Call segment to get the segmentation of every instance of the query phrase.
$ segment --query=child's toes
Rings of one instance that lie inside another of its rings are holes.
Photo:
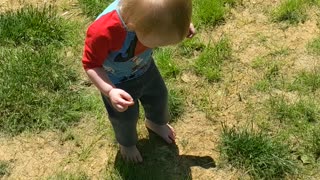
[[[173,127],[168,124],[167,123],[167,127],[170,129],[168,130],[172,132],[169,134],[171,134],[175,137],[176,134],[173,128]]]
[[[174,143],[175,142],[175,138],[174,134],[171,134],[168,136],[171,141],[171,144],[173,142]]]
[[[171,144],[173,141],[171,137],[169,136],[171,135],[167,136],[163,137],[163,138],[167,143]]]
[[[137,161],[135,162],[142,162],[143,160],[141,156],[142,155],[138,155],[136,158]]]

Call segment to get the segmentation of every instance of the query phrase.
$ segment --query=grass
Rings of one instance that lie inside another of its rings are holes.
[[[320,118],[320,109],[318,104],[312,100],[301,100],[301,99],[296,102],[292,103],[288,103],[286,99],[283,97],[271,97],[269,101],[270,111],[272,117],[281,121],[282,122],[292,122],[292,123],[296,122],[300,123],[315,122]]]
[[[64,145],[65,143],[69,141],[74,141],[72,142],[76,145],[74,146],[80,147],[82,143],[80,140],[79,136],[75,134],[75,133],[70,130],[66,130],[65,132],[60,135],[59,139],[59,143],[60,145]]]
[[[271,52],[264,56],[258,57],[252,61],[251,66],[251,67],[255,69],[259,75],[260,76],[258,81],[254,84],[254,88],[259,91],[264,92],[268,92],[273,88],[283,88],[285,84],[283,80],[283,75],[281,74],[282,60],[284,58],[288,55],[288,50],[286,49],[282,49]]]
[[[78,1],[83,13],[88,17],[93,20],[96,19],[99,14],[103,12],[104,9],[108,7],[109,4],[113,2],[113,0],[78,0]]]
[[[290,23],[291,24],[295,24],[300,22],[304,22],[306,19],[306,5],[305,0],[287,0],[283,2],[282,2],[279,7],[275,9],[272,13],[272,19],[277,22],[285,21]]]
[[[78,42],[79,36],[73,36],[79,32],[70,27],[77,28],[76,23],[63,19],[57,15],[56,8],[52,6],[45,6],[41,8],[37,8],[32,6],[27,6],[16,11],[8,11],[0,14],[0,60],[0,97],[0,131],[14,135],[27,131],[39,131],[47,129],[55,129],[66,130],[67,127],[78,122],[84,109],[91,109],[91,102],[87,101],[88,97],[81,95],[82,89],[77,85],[79,80],[78,75],[75,70],[69,62],[71,58],[66,55],[61,49],[63,47],[69,47]]]
[[[69,67],[64,65],[62,58],[58,54],[55,48],[49,46],[34,52],[33,48],[23,47],[14,49],[0,48],[0,58],[3,63],[0,63],[0,73],[1,77],[0,84],[0,131],[16,134],[26,130],[41,130],[49,128],[57,128],[63,130],[69,125],[79,121],[82,109],[89,108],[79,89],[72,89],[71,86],[77,82],[78,78],[74,70]]]
[[[83,172],[74,173],[64,172],[59,172],[61,173],[57,173],[57,174],[47,178],[47,180],[89,180],[91,179],[88,175]]]
[[[252,61],[251,66],[252,68],[260,70],[268,66],[269,66],[269,61],[266,60],[266,59],[262,57],[258,57]]]
[[[271,121],[273,127],[268,131],[276,132],[278,138],[282,141],[288,142],[293,148],[292,153],[300,162],[303,166],[309,165],[309,167],[304,167],[304,173],[306,169],[310,169],[317,167],[317,162],[320,156],[320,134],[319,129],[320,107],[315,97],[313,100],[310,96],[307,96],[299,99],[294,102],[289,102],[289,100],[282,96],[276,96],[270,98],[268,102],[269,109],[269,113],[268,121],[273,120],[279,120],[279,123]]]
[[[280,86],[279,85],[279,81],[278,81],[280,73],[280,69],[279,65],[274,63],[275,64],[269,64],[265,69],[264,75],[263,79],[259,81],[255,84],[255,88],[260,91],[265,92],[266,92],[272,88]]]
[[[203,76],[210,82],[217,82],[221,80],[222,76],[222,65],[224,61],[230,59],[231,57],[231,52],[232,52],[229,40],[225,38],[223,38],[212,47],[209,44],[199,56],[195,63],[195,69],[197,73]]]
[[[0,161],[0,178],[6,175],[9,175],[10,174],[9,169],[9,163],[6,161]]]
[[[307,128],[303,129],[303,135],[298,139],[303,142],[302,143],[301,147],[299,148],[300,152],[300,160],[301,160],[303,164],[308,164],[312,166],[316,166],[320,159],[320,131],[318,127],[319,126],[313,126],[315,127]],[[302,128],[298,128],[301,129],[298,131],[301,131]]]
[[[319,129],[315,129],[312,133],[311,152],[312,150],[313,155],[315,156],[315,160],[318,160],[320,157],[320,131]]]
[[[195,56],[199,53],[203,52],[203,51],[206,47],[206,45],[201,42],[199,38],[195,37],[191,39],[187,39],[182,42],[178,45],[178,52],[180,56],[187,58],[191,58]]]
[[[307,47],[309,51],[310,52],[316,55],[320,55],[320,37],[313,40],[313,41],[309,43]]]
[[[225,11],[224,2],[220,0],[198,0],[193,2],[194,6],[193,19],[193,21],[196,27],[207,26],[214,26],[223,21],[224,19]]]
[[[228,128],[224,127],[222,134],[220,149],[221,149],[221,154],[235,167],[243,169],[251,175],[255,179],[281,179],[289,174],[291,175],[296,173],[297,167],[292,159],[291,159],[289,147],[282,142],[278,142],[269,137],[265,134],[261,132],[253,132],[245,129],[243,130],[237,130],[233,128]]]
[[[191,58],[195,56],[199,53],[203,52],[203,51],[206,47],[206,45],[201,42],[199,38],[195,37],[191,38],[193,39],[187,39],[182,42],[178,45],[178,52],[180,56],[187,58]]]
[[[61,18],[57,15],[56,10],[52,6],[48,6],[43,8],[38,8],[30,6],[27,6],[17,11],[10,11],[0,14],[0,46],[9,46],[7,45],[15,46],[27,43],[26,44],[39,47],[50,44],[61,45],[68,42],[69,37],[67,36],[69,35],[68,31],[71,31],[71,25],[65,20]]]
[[[300,92],[304,92],[308,93],[318,91],[316,90],[320,89],[320,71],[318,70],[314,70],[316,71],[309,72],[303,71],[299,73],[298,74],[295,78],[295,80],[288,86],[289,90],[295,90]]]
[[[241,0],[223,0],[224,3],[229,5],[233,7],[234,6],[239,2],[241,2]]]
[[[54,128],[66,130],[58,139],[61,144],[70,141],[75,145],[77,156],[73,156],[75,163],[84,164],[91,163],[93,147],[104,148],[94,142],[84,147],[80,138],[68,126],[78,122],[80,118],[88,118],[82,113],[93,110],[96,115],[93,119],[98,119],[103,116],[103,122],[95,122],[103,124],[98,130],[111,131],[109,124],[105,125],[105,111],[103,106],[99,106],[100,97],[92,94],[84,95],[83,90],[84,86],[79,84],[79,74],[74,68],[80,65],[72,62],[80,56],[68,58],[61,49],[63,45],[76,44],[71,37],[69,23],[59,17],[51,6],[44,9],[30,7],[29,12],[25,9],[17,12],[2,13],[0,22],[0,131],[14,134],[25,131],[35,131]],[[283,179],[287,174],[296,174],[296,166],[289,151],[299,155],[302,160],[309,156],[318,160],[320,155],[319,108],[318,97],[311,100],[311,95],[316,94],[319,88],[319,71],[298,73],[288,90],[304,92],[303,99],[292,103],[286,99],[279,97],[271,98],[268,102],[269,111],[261,111],[262,120],[270,121],[274,129],[265,129],[265,132],[254,132],[247,130],[223,129],[221,144],[221,155],[227,158],[232,165],[245,170],[255,179]],[[200,80],[191,85],[187,92],[195,92],[190,100],[192,105],[185,105],[186,92],[169,88],[169,106],[171,115],[175,121],[188,109],[199,103],[199,109],[205,112],[209,121],[209,115],[214,113],[214,118],[228,118],[234,115],[234,108],[225,107],[224,101],[216,106],[208,94],[227,91],[224,99],[219,101],[227,100],[234,95],[234,86],[222,82],[224,72],[221,67],[226,67],[225,60],[232,58],[232,51],[229,40],[224,38],[214,44],[206,45],[196,37],[183,42],[176,48],[162,48],[155,51],[156,62],[162,74],[168,82],[176,86],[181,86],[188,88],[190,83],[180,83],[177,79],[188,65],[195,59],[194,69],[197,74],[202,76],[210,82],[221,82],[216,84],[209,84]],[[105,170],[111,172],[105,175],[105,179],[140,179],[144,177],[148,179],[191,179],[194,175],[190,168],[192,166],[199,166],[199,162],[203,164],[200,157],[193,157],[186,155],[179,155],[178,147],[174,147],[148,139],[141,139],[138,144],[144,159],[144,164],[134,165],[125,163],[117,156],[115,162],[112,156]],[[194,4],[195,8],[194,18],[197,28],[209,28],[225,21],[228,5],[233,6],[236,1],[228,0],[223,1],[195,0]],[[280,81],[282,66],[274,60],[286,56],[288,49],[281,49],[258,59],[251,66],[261,72],[262,78],[257,85],[259,90],[266,92],[272,88],[277,88]],[[83,10],[85,15],[93,19],[107,7],[109,1],[97,0],[79,0],[79,4]],[[91,179],[87,174],[73,170],[72,172],[61,172],[48,179]],[[239,89],[245,103],[251,103],[256,113],[260,102],[252,98],[256,94],[246,94],[248,89]],[[291,138],[298,142],[297,150],[277,141],[278,137],[265,135],[281,132],[285,142],[291,143]],[[313,54],[318,55],[318,43],[315,39],[308,47]],[[0,162],[0,173],[9,174],[10,168],[6,162]],[[192,140],[183,140],[181,148],[186,149],[194,145]],[[23,26],[24,21],[35,22],[32,27],[26,26],[20,27],[19,21]],[[300,19],[292,23],[303,22],[305,17],[303,7]],[[245,109],[244,116],[234,116],[241,123],[247,113]],[[235,75],[243,68],[235,67]],[[266,41],[265,37],[260,36],[261,43]],[[180,59],[191,59],[184,64]],[[33,13],[40,13],[39,17],[33,17]],[[276,119],[282,121],[276,123],[269,119]],[[20,18],[23,10],[26,17]],[[286,21],[291,21],[295,16],[290,17]],[[281,122],[286,122],[284,129]],[[274,124],[281,125],[276,128]],[[25,33],[20,29],[26,29]],[[201,99],[204,99],[201,107]]]
[[[314,5],[320,6],[320,0],[306,0],[309,4]]]
[[[155,58],[157,66],[158,67],[161,74],[165,79],[171,78],[175,78],[176,76],[180,74],[181,70],[178,66],[174,61],[173,57],[174,53],[173,49],[169,48],[160,48],[155,50],[154,58]]]
[[[171,119],[174,122],[184,113],[185,109],[185,100],[183,92],[175,90],[176,89],[171,89],[170,88],[168,97],[169,105],[169,111]]]
[[[200,28],[208,26],[215,26],[224,21],[225,19],[225,15],[227,11],[226,4],[232,6],[236,4],[236,0],[197,0],[193,2],[193,21],[196,27]]]

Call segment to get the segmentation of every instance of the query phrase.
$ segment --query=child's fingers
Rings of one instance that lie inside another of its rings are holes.
[[[132,106],[134,103],[133,98],[126,92],[124,90],[118,89],[115,88],[115,89],[108,94],[110,94],[110,98],[113,105],[113,106],[117,111],[122,112],[126,111],[128,108],[128,106]]]
[[[133,100],[131,101],[125,100],[127,99],[119,98],[117,104],[118,104],[125,107],[130,106],[134,104]]]
[[[126,111],[128,107],[127,106],[123,106],[119,104],[116,104],[115,107],[117,111],[122,112]]]
[[[134,104],[133,98],[130,96],[131,95],[125,92],[123,92],[120,94],[122,99],[120,103],[123,105],[125,105],[130,106]]]
[[[189,34],[188,32],[187,38],[192,38],[196,33],[196,31],[194,25],[191,23],[189,27]]]

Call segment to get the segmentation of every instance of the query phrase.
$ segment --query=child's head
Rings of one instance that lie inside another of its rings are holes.
[[[120,10],[125,22],[130,29],[135,31],[140,42],[146,46],[153,48],[159,46],[163,46],[177,43],[183,40],[187,35],[189,27],[191,21],[192,5],[191,0],[121,0]]]

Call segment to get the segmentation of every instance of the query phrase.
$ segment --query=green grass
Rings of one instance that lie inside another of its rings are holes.
[[[259,91],[263,92],[267,92],[272,86],[271,82],[265,79],[263,79],[258,81],[254,84],[254,88]]]
[[[260,57],[255,58],[252,62],[251,65],[252,68],[260,70],[265,68],[265,67],[269,66],[270,62],[265,59],[266,58]]]
[[[279,81],[278,81],[280,73],[280,68],[278,64],[269,64],[265,69],[264,75],[263,79],[259,81],[255,84],[255,88],[260,91],[265,92],[266,92],[272,88],[278,87],[279,85]]]
[[[50,44],[60,45],[68,41],[69,35],[68,31],[71,31],[71,26],[67,21],[63,19],[58,16],[55,9],[51,6],[46,7],[42,8],[36,8],[31,6],[27,6],[17,11],[10,11],[0,14],[0,46],[6,46],[10,45],[15,46],[27,43],[26,44],[34,46],[42,46]]]
[[[304,22],[306,19],[306,5],[305,0],[286,0],[282,2],[281,5],[272,12],[272,16],[273,20],[277,22],[284,21],[288,22],[292,24],[295,24],[300,22]]]
[[[184,113],[185,109],[185,100],[184,96],[182,92],[174,89],[170,89],[168,95],[168,103],[170,116],[172,121],[174,122]]]
[[[63,172],[59,172],[61,173],[57,173],[57,174],[47,178],[49,180],[89,180],[91,179],[87,174],[83,172],[75,173]]]
[[[78,76],[72,68],[63,64],[63,57],[59,56],[55,48],[48,46],[35,51],[30,47],[22,47],[13,49],[0,47],[0,100],[0,131],[16,134],[26,130],[42,130],[48,128],[56,128],[64,130],[67,126],[76,122],[80,119],[81,111],[88,107],[79,89],[72,89],[71,86],[77,82]]]
[[[191,58],[195,56],[199,53],[204,52],[202,51],[206,48],[205,44],[202,43],[199,38],[195,37],[191,38],[193,39],[187,39],[182,42],[178,45],[178,52],[180,56],[187,58]]]
[[[47,129],[56,129],[65,130],[68,126],[78,122],[82,115],[82,111],[85,109],[91,110],[91,102],[87,101],[88,97],[82,95],[82,90],[78,84],[79,76],[76,71],[70,64],[71,57],[67,57],[66,53],[61,50],[62,46],[67,47],[75,46],[79,39],[79,31],[75,30],[79,26],[74,22],[65,20],[57,15],[56,8],[52,6],[45,6],[41,8],[37,8],[32,6],[26,6],[16,11],[10,11],[0,14],[0,77],[0,131],[13,135],[18,134],[24,131],[39,131]]]
[[[198,28],[202,26],[214,26],[223,21],[224,21],[225,9],[223,1],[219,0],[197,0],[193,2],[194,6],[193,17],[193,21],[196,27]]]
[[[312,100],[301,100],[301,99],[296,102],[292,103],[288,103],[286,99],[283,97],[271,97],[269,101],[270,111],[272,117],[276,119],[280,120],[280,122],[286,122],[296,124],[294,123],[299,123],[316,122],[320,117],[320,109],[318,104]]]
[[[276,79],[279,75],[280,68],[278,64],[272,64],[272,65],[267,67],[267,72],[266,70],[265,76],[264,78],[269,81],[271,81],[275,80],[275,77]]]
[[[318,128],[316,129],[312,132],[312,134],[311,149],[310,149],[314,156],[315,156],[315,160],[318,160],[320,157],[320,130]]]
[[[0,178],[6,175],[9,175],[10,174],[9,169],[9,163],[6,161],[0,161]]]
[[[286,49],[282,49],[270,53],[264,56],[260,57],[258,57],[252,61],[251,66],[251,67],[255,69],[259,75],[259,80],[254,84],[254,88],[259,91],[264,92],[268,92],[273,88],[282,88],[284,85],[283,78],[281,72],[281,58],[285,57],[288,53]]]
[[[222,79],[222,65],[224,61],[230,59],[231,57],[232,50],[228,39],[224,38],[223,38],[212,47],[209,44],[199,56],[195,63],[195,69],[197,73],[203,76],[210,82],[216,82]]]
[[[318,127],[319,124],[316,125],[312,127],[306,128],[299,127],[299,131],[298,129],[297,132],[301,132],[302,129],[304,131],[301,133],[294,133],[298,135],[299,135],[299,140],[301,143],[299,150],[300,160],[301,160],[303,164],[308,164],[316,167],[320,160],[320,131]]]
[[[236,4],[236,0],[196,0],[194,1],[193,2],[193,21],[196,27],[200,28],[208,26],[213,26],[217,25],[225,20],[225,15],[228,11],[226,7],[226,4],[230,6],[234,6]]]
[[[318,91],[316,90],[320,89],[320,71],[318,70],[314,70],[316,71],[309,72],[303,71],[299,73],[298,74],[295,78],[295,80],[288,86],[289,90],[295,90],[300,92],[304,92],[308,93]]]
[[[160,71],[162,76],[166,79],[170,78],[174,78],[178,75],[179,75],[181,71],[177,64],[175,63],[173,58],[174,52],[172,48],[160,48],[155,50],[154,58],[155,58],[157,65]]]
[[[103,12],[104,9],[108,7],[109,4],[113,2],[113,0],[78,0],[80,6],[84,14],[88,17],[93,20],[96,19],[99,14]]]
[[[320,55],[320,37],[317,38],[313,40],[313,41],[309,43],[307,47],[309,51],[310,52],[316,55]]]
[[[222,135],[220,148],[222,156],[226,158],[232,165],[238,168],[242,169],[247,172],[255,179],[281,179],[289,174],[291,175],[295,173],[297,168],[294,162],[291,158],[290,151],[289,147],[282,142],[278,142],[269,137],[265,134],[260,132],[252,132],[246,129],[242,130],[237,130],[233,128],[228,128],[224,127]]]

